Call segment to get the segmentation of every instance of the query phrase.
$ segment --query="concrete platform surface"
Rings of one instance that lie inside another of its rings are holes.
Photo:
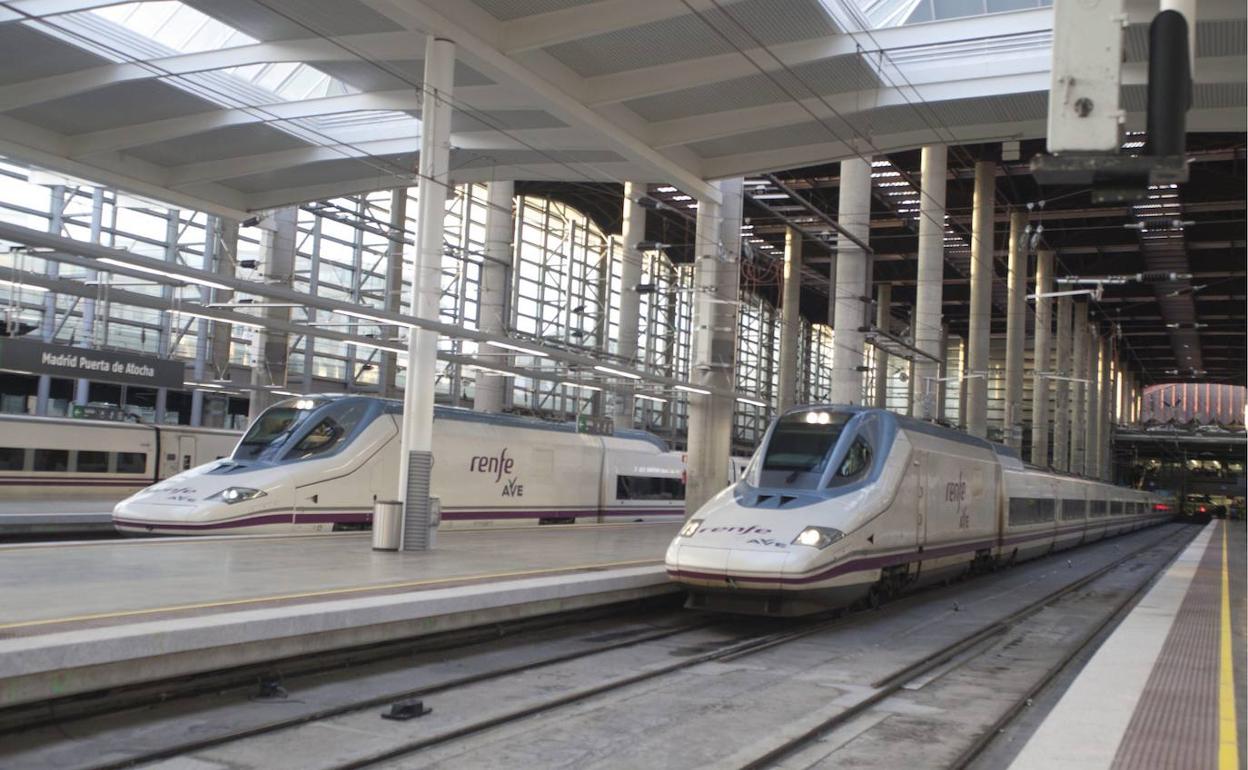
[[[6,536],[21,535],[79,533],[108,533],[114,531],[111,514],[116,498],[102,499],[73,499],[37,502],[0,500],[0,543]]]
[[[1209,768],[1236,770],[1242,767],[1245,675],[1244,597],[1245,542],[1243,522],[1211,522],[1163,574],[1085,666],[1012,763],[1011,770],[1099,770],[1111,768]]]
[[[467,530],[440,534],[437,550],[421,553],[373,552],[369,535],[114,541],[0,549],[0,707],[209,670],[640,598],[674,590],[662,570],[662,553],[680,525],[664,523]]]

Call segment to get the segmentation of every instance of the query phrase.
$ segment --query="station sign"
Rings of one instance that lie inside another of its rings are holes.
[[[80,378],[120,384],[170,388],[182,388],[184,383],[185,367],[183,362],[108,350],[98,350],[60,345],[25,339],[0,337],[0,370],[21,372],[67,378]]]

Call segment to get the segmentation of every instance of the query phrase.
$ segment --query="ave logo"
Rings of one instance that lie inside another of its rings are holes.
[[[518,497],[523,495],[523,485],[519,484],[518,479],[514,478],[509,478],[502,488],[502,496],[507,497]]]

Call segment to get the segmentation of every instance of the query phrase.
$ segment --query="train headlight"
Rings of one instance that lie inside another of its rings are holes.
[[[821,550],[844,537],[844,533],[836,529],[832,528],[809,526],[802,531],[794,540],[792,544],[812,547]]]
[[[218,498],[228,504],[233,504],[258,498],[267,495],[264,491],[251,488],[239,487],[231,487],[207,498],[210,499]]]
[[[679,536],[687,538],[692,536],[696,533],[703,522],[703,519],[691,519],[683,526],[679,533]]]

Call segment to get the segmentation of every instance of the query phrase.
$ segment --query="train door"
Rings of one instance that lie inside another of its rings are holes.
[[[195,465],[196,449],[196,438],[192,436],[181,435],[178,441],[178,472],[188,470]]]

